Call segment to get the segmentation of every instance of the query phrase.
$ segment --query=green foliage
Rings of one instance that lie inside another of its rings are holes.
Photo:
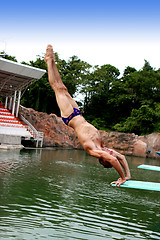
[[[80,60],[77,56],[72,56],[71,59],[70,57],[68,62],[67,62],[58,58],[57,61],[57,66],[64,83],[66,86],[71,96],[74,96],[75,93],[77,93],[78,86],[80,85],[86,80],[89,73],[89,71],[91,67],[92,66],[85,62]]]
[[[95,126],[97,129],[101,129],[102,130],[103,129],[104,130],[105,121],[100,118],[95,118],[92,122],[91,120],[91,124]]]
[[[35,82],[28,87],[25,92],[20,103],[26,107],[30,107],[38,111],[42,112],[46,112],[51,113],[52,109],[55,109],[55,111],[58,115],[59,111],[56,102],[54,93],[50,86],[49,82],[48,81],[48,76],[47,71],[44,76],[38,81]],[[32,61],[31,60],[29,65],[39,68],[47,70],[47,67],[45,62],[42,57],[38,57],[36,61],[34,62]]]
[[[154,104],[155,116],[156,118],[154,124],[154,132],[160,132],[160,103],[156,103]]]
[[[160,120],[159,105],[157,105],[160,101],[160,72],[153,69],[145,59],[144,67],[138,71],[134,68],[128,66],[124,71],[124,73],[121,79],[119,79],[118,71],[113,67],[114,71],[109,71],[108,65],[103,66],[99,68],[99,67],[92,73],[91,80],[89,78],[86,94],[84,109],[85,109],[86,118],[90,120],[99,129],[103,127],[125,132],[133,132],[139,134],[144,134],[160,130]],[[95,119],[99,118],[103,120],[101,124],[97,124],[97,121],[94,121],[94,117]]]
[[[129,66],[125,68],[127,69],[124,70],[124,72],[123,76],[127,76],[133,72],[137,71],[136,70],[136,69]]]
[[[2,56],[2,58],[16,62],[17,62],[16,57],[15,56],[11,56],[7,54],[3,51],[1,52],[0,53]]]
[[[150,64],[147,60],[143,60],[145,61],[143,68],[143,70],[148,71],[152,71],[153,69],[150,65]]]
[[[147,105],[143,105],[138,109],[133,109],[131,113],[131,116],[127,118],[125,122],[121,124],[118,124],[113,128],[118,131],[129,132],[133,132],[139,135],[141,134],[145,134],[149,133],[154,130],[154,123],[156,119],[156,115],[154,110]]]
[[[110,90],[112,87],[113,82],[117,80],[120,73],[118,69],[108,64],[109,65],[104,65],[100,67],[96,66],[94,70],[90,75],[88,81],[88,83],[83,86],[83,90],[86,94],[85,100],[84,103],[84,108],[85,116],[88,121],[89,117],[89,116],[93,116],[93,119],[91,119],[92,122],[94,119],[95,118],[99,118],[104,120],[104,123],[103,128],[107,128],[107,124],[105,123],[109,123],[111,122],[110,113],[111,107],[109,104],[109,94]]]

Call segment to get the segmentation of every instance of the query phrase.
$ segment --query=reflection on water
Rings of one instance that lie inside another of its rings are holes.
[[[42,150],[0,151],[0,158],[0,239],[14,239],[18,240],[35,239],[78,239],[82,240],[123,239],[133,240],[140,239],[160,239],[160,214],[159,209],[160,197],[159,192],[130,189],[116,188],[110,187],[110,182],[117,179],[118,175],[114,169],[105,169],[100,165],[96,159],[89,156],[83,151],[71,150],[47,150]],[[160,172],[137,169],[137,165],[144,164],[160,165],[160,160],[127,157],[130,167],[133,179],[160,182]]]

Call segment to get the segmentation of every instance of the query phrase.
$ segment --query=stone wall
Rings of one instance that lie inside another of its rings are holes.
[[[44,138],[43,147],[57,147],[68,148],[83,149],[76,135],[75,134],[73,129],[65,125],[60,117],[58,117],[54,114],[48,114],[36,111],[30,108],[20,108],[20,113],[39,131],[44,132]],[[155,133],[148,135],[139,137],[138,135],[125,133],[115,132],[110,132],[100,131],[100,132],[104,146],[115,149],[116,150],[123,154],[128,155],[146,157],[153,157],[155,158],[159,156],[155,152],[160,150],[160,133]]]

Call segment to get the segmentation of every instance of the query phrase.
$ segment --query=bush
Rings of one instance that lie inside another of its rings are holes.
[[[105,127],[105,121],[103,119],[99,118],[95,118],[92,122],[91,120],[91,124],[97,128],[97,129],[102,130],[106,130]]]
[[[157,121],[156,111],[152,110],[154,109],[148,106],[150,105],[143,105],[138,109],[133,109],[130,117],[128,117],[124,123],[117,124],[114,126],[114,130],[120,131],[123,132],[127,132],[132,133],[132,132],[139,135],[140,134],[146,134],[154,131],[155,123],[156,119]]]

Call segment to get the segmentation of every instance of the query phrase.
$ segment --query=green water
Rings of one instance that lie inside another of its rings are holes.
[[[118,176],[114,169],[105,169],[100,165],[96,159],[89,156],[83,151],[71,150],[25,150],[18,151],[0,151],[0,239],[14,240],[55,239],[101,240],[106,239],[130,240],[147,239],[160,239],[160,192],[141,190],[118,188],[110,187],[110,182],[117,180]],[[160,165],[160,160],[127,157],[133,179],[140,180],[160,182],[160,172],[137,169],[137,165],[144,164]]]

